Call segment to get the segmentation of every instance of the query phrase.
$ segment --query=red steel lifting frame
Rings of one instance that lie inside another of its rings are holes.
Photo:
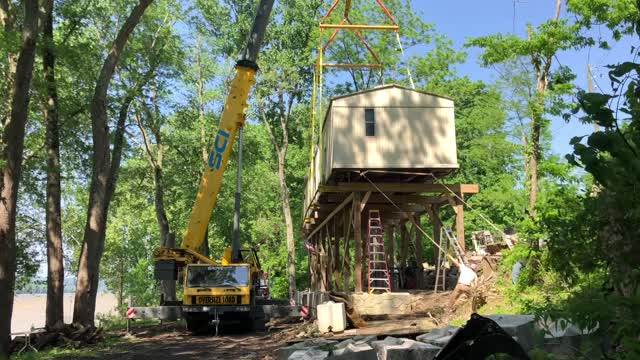
[[[377,65],[367,64],[326,64],[322,62],[321,54],[316,61],[316,66],[320,66],[347,67],[351,68],[356,67],[381,67],[382,65],[376,53],[370,46],[360,31],[360,29],[365,30],[393,30],[397,32],[400,28],[390,12],[382,2],[381,0],[376,0],[377,3],[392,23],[392,25],[376,24],[353,24],[349,18],[349,14],[351,6],[351,0],[345,0],[344,16],[340,23],[336,24],[327,24],[325,22],[342,0],[335,0],[325,15],[321,18],[319,26],[321,30],[326,29],[335,29],[322,48],[323,53],[332,42],[340,30],[345,29],[353,31],[375,60]]]
[[[382,64],[378,56],[366,40],[360,30],[392,30],[397,33],[399,30],[399,26],[391,13],[383,3],[382,0],[375,1],[392,24],[353,24],[349,18],[352,0],[334,0],[327,12],[321,19],[319,23],[320,32],[322,33],[324,29],[334,29],[330,36],[324,44],[321,35],[317,58],[314,63],[314,69],[311,110],[310,112],[311,118],[312,138],[309,158],[311,163],[309,174],[309,179],[314,179],[316,170],[314,167],[314,152],[316,142],[321,143],[322,131],[318,132],[318,140],[316,137],[316,118],[322,109],[323,71],[324,67],[341,69],[364,68],[372,70],[377,69],[382,80]],[[353,31],[372,57],[374,61],[367,63],[325,63],[323,59],[323,54],[335,38],[338,32],[343,29]],[[344,11],[342,19],[339,23],[326,23],[327,20],[341,2],[344,2]]]

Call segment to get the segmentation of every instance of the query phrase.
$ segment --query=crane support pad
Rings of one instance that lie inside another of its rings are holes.
[[[188,312],[214,312],[216,309],[219,315],[225,312],[250,312],[250,306],[178,306],[163,306],[141,307],[135,307],[132,319],[156,319],[168,321],[175,321],[183,317],[183,313]],[[300,317],[299,307],[295,306],[276,304],[269,304],[265,305],[256,305],[262,307],[265,317],[269,319],[274,318]]]
[[[168,321],[175,321],[182,317],[182,306],[155,306],[151,307],[135,307],[132,319],[158,319]]]

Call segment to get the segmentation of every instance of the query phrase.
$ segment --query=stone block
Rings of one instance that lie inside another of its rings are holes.
[[[440,350],[440,347],[408,339],[399,339],[388,337],[385,340],[373,342],[372,345],[376,352],[379,360],[432,360]]]
[[[297,351],[304,350],[309,350],[314,348],[323,347],[328,347],[336,344],[336,341],[328,340],[321,338],[316,339],[312,339],[302,342],[296,343],[290,346],[281,348],[277,350],[277,360],[285,360],[289,359],[292,354]]]
[[[338,348],[339,344],[338,345],[328,358],[328,359],[333,360],[377,360],[377,356],[375,351],[369,344],[365,343],[357,343],[351,342],[342,347]]]
[[[439,346],[446,340],[445,345],[451,337],[460,327],[448,326],[447,327],[435,329],[429,332],[419,336],[415,339],[418,341]]]
[[[317,349],[308,349],[304,350],[298,350],[292,353],[288,359],[289,360],[323,360],[328,358],[329,351],[324,351]]]
[[[413,309],[413,305],[416,300],[415,297],[408,293],[396,293],[374,294],[363,293],[361,294],[355,294],[352,296],[354,309],[361,315],[401,315],[410,314]]]
[[[351,339],[356,343],[365,343],[370,344],[375,341],[377,341],[377,336],[373,335],[359,335],[355,336]]]
[[[601,342],[594,334],[598,327],[591,329],[583,329],[565,320],[559,321],[542,321],[537,325],[545,331],[544,340],[544,349],[548,352],[556,355],[570,358],[575,357],[582,353],[588,358],[593,358],[600,357],[599,351]]]
[[[502,315],[490,315],[486,317],[493,320],[504,329],[506,333],[513,337],[523,348],[527,352],[531,350],[535,345],[535,317],[532,315],[509,315],[506,314]]]

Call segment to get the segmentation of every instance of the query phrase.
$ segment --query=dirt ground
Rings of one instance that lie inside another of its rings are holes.
[[[183,325],[172,324],[168,325],[148,327],[131,331],[131,336],[125,335],[125,341],[108,350],[101,350],[90,356],[76,356],[56,357],[56,359],[82,360],[97,359],[129,359],[134,360],[151,359],[155,360],[166,359],[199,359],[244,360],[270,360],[275,358],[276,349],[286,346],[288,341],[294,338],[299,325],[289,325],[280,329],[276,332],[246,333],[230,330],[225,331],[222,335],[218,336],[209,335],[195,336],[186,331]]]

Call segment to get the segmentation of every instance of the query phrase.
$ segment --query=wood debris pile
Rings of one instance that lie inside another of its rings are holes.
[[[25,349],[25,351],[36,349],[39,350],[49,347],[72,347],[76,348],[97,343],[104,339],[104,333],[102,328],[98,327],[87,327],[77,324],[69,324],[59,328],[32,332],[28,335],[18,336],[13,339],[10,345],[10,352],[17,352],[24,348],[25,344],[29,344]],[[29,339],[25,338],[29,335]]]

